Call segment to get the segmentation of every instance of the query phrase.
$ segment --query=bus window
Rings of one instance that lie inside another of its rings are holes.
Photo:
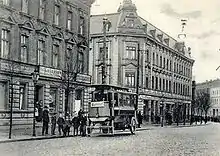
[[[117,107],[118,105],[119,107],[118,102],[118,93],[114,93],[115,106]]]

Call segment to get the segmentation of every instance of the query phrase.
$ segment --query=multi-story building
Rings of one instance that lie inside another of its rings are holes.
[[[90,8],[93,0],[0,0],[0,18],[1,22],[0,27],[1,34],[0,64],[0,112],[1,124],[8,124],[10,106],[13,105],[13,124],[25,121],[25,123],[32,122],[29,118],[33,117],[34,95],[34,85],[31,74],[37,67],[39,74],[39,79],[36,85],[36,101],[42,100],[43,106],[48,105],[52,111],[59,112],[64,112],[65,99],[69,98],[67,108],[69,113],[79,108],[87,109],[88,101],[88,95],[87,86],[90,82],[90,76],[88,75],[89,29]],[[67,83],[69,88],[68,96],[65,90]],[[13,87],[13,95],[11,92]]]
[[[124,0],[116,13],[91,16],[91,23],[90,30],[91,36],[90,47],[92,50],[90,53],[90,66],[89,70],[92,77],[92,84],[100,84],[102,79],[102,72],[100,64],[102,63],[103,43],[103,18],[107,18],[111,22],[111,26],[107,34],[107,53],[106,57],[107,67],[107,83],[116,86],[129,87],[131,91],[136,92],[135,89],[137,82],[138,52],[140,55],[140,64],[139,68],[140,73],[139,78],[139,96],[138,109],[143,112],[148,121],[154,121],[156,116],[160,116],[162,109],[172,113],[183,114],[179,117],[183,117],[184,109],[189,118],[190,112],[192,89],[192,68],[194,61],[190,56],[190,49],[186,48],[184,42],[179,42],[150,23],[139,16],[138,17],[136,5],[130,0]],[[140,45],[140,49],[138,49],[138,44]]]
[[[214,80],[212,80],[201,83],[196,84],[196,94],[198,94],[202,92],[208,93],[210,96],[211,108],[208,113],[209,116],[214,117],[219,116],[220,110],[220,80],[218,79]],[[200,113],[197,109],[195,113],[199,114]]]

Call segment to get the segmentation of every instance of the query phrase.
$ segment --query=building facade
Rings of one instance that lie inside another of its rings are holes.
[[[173,121],[175,114],[180,114],[180,122],[183,117],[184,109],[188,119],[191,111],[190,109],[192,90],[192,68],[194,61],[190,56],[190,51],[185,46],[185,42],[179,42],[171,37],[142,18],[138,16],[136,7],[131,0],[124,0],[116,13],[101,15],[95,15],[91,16],[91,23],[90,30],[91,36],[90,47],[92,50],[90,54],[90,66],[89,70],[92,77],[92,84],[101,84],[102,72],[100,64],[102,63],[103,43],[103,18],[106,17],[111,22],[111,26],[107,34],[107,53],[106,57],[107,67],[107,83],[117,86],[125,87],[129,87],[132,92],[136,92],[138,59],[138,52],[140,56],[139,73],[139,95],[138,110],[142,111],[146,119],[150,122],[154,122],[160,116],[162,112],[170,112],[173,116]],[[138,44],[140,45],[140,49],[138,49]]]
[[[36,101],[42,101],[43,106],[49,106],[51,112],[64,112],[65,106],[65,101],[69,101],[66,107],[67,111],[71,114],[81,108],[87,111],[88,99],[88,91],[87,86],[90,82],[91,76],[88,75],[88,65],[89,49],[88,43],[89,39],[90,9],[93,0],[0,0],[0,27],[1,35],[0,76],[0,117],[1,125],[8,125],[9,113],[11,103],[13,107],[13,124],[28,123],[32,123],[34,100],[34,89],[36,89]],[[36,84],[35,88],[31,75],[36,68],[39,73],[39,79]],[[66,91],[68,85],[68,92]]]
[[[211,108],[208,113],[209,116],[214,117],[215,117],[219,116],[220,112],[220,80],[218,79],[214,80],[208,81],[202,83],[198,83],[196,86],[196,94],[198,94],[202,92],[208,93],[210,96]],[[200,113],[199,110],[196,110],[196,114],[199,114]]]

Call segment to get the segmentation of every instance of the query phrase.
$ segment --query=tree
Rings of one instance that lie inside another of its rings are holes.
[[[201,92],[197,93],[196,99],[196,103],[197,107],[200,111],[201,115],[200,113],[201,117],[201,124],[202,122],[202,116],[204,112],[205,116],[205,124],[207,121],[207,116],[208,112],[212,106],[210,98],[210,94],[206,92]]]

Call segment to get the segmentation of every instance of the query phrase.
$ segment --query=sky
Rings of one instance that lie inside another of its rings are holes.
[[[208,80],[220,78],[220,68],[216,70],[219,65],[220,67],[220,4],[220,0],[133,0],[133,2],[136,6],[138,15],[140,16],[171,36],[176,39],[178,35],[181,31],[181,19],[187,19],[187,24],[185,28],[185,31],[187,35],[186,42],[186,46],[191,48],[192,57],[195,61],[193,68],[193,74],[197,82],[202,82]],[[91,14],[95,14],[112,13],[117,12],[118,7],[123,0],[96,0],[91,9]]]

